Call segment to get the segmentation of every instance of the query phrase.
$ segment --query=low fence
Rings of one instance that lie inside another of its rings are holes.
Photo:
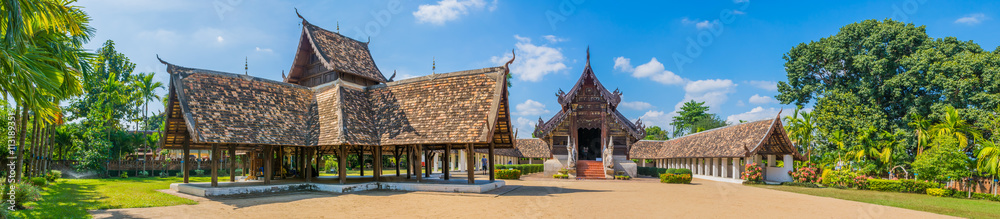
[[[143,170],[144,168],[147,170],[182,170],[182,165],[181,161],[164,161],[160,160],[148,161],[136,161],[131,160],[127,161],[110,161],[107,166],[108,170],[113,171],[128,171]],[[211,163],[210,161],[202,161],[199,166],[199,162],[191,162],[188,164],[190,168],[188,169],[210,169]],[[228,161],[220,162],[220,169],[227,169],[231,166]],[[244,163],[240,162],[236,162],[236,169],[244,169]]]

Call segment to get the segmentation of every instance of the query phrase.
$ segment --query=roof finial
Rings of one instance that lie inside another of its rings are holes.
[[[586,65],[590,66],[590,54],[589,50],[590,50],[589,44],[586,51],[586,57],[587,61]]]
[[[514,49],[512,49],[512,59],[505,63],[504,67],[506,72],[505,73],[505,74],[509,74],[510,73],[510,69],[509,66],[516,58],[516,54],[514,53]]]
[[[394,81],[394,79],[396,76],[396,71],[395,68],[391,77],[390,77],[388,81],[390,82]]]
[[[339,21],[337,21],[337,26],[336,27],[337,33],[340,33],[339,28]]]
[[[245,57],[245,75],[248,75],[248,59],[249,58]]]
[[[301,19],[302,19],[303,23],[308,23],[305,18],[301,15],[299,13],[297,10],[297,8],[295,8],[295,12],[297,16]]]
[[[435,74],[436,72],[436,57],[432,57],[432,74]]]

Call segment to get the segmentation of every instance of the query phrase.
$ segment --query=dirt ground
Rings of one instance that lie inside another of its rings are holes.
[[[90,212],[96,218],[467,218],[715,218],[929,218],[943,218],[948,216],[899,208],[757,188],[735,184],[695,179],[692,185],[663,184],[649,178],[626,181],[589,181],[561,180],[527,177],[522,180],[508,180],[506,184],[517,188],[500,195],[386,191],[372,191],[344,194],[336,194],[317,192],[302,192],[251,198],[206,199],[181,195],[197,200],[200,204],[149,208],[103,210]]]

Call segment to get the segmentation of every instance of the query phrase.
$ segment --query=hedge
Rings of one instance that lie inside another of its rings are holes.
[[[494,168],[496,170],[502,170],[511,169],[518,170],[523,174],[528,174],[542,172],[544,171],[544,165],[542,164],[517,164],[515,165],[495,165]]]
[[[495,169],[495,174],[496,178],[501,179],[519,179],[521,175],[521,171],[520,170],[512,169],[497,169],[496,171]]]
[[[875,191],[895,192],[916,193],[926,193],[926,189],[935,188],[939,186],[935,183],[931,182],[914,180],[908,179],[898,180],[876,179],[867,179],[867,189]]]
[[[651,167],[637,167],[637,174],[645,176],[655,177],[659,178],[662,174],[666,173],[679,174],[686,174],[690,175],[692,174],[691,170],[682,168],[672,169],[659,168]]]
[[[692,177],[690,174],[681,174],[665,173],[660,175],[660,179],[661,183],[686,184],[690,184]]]

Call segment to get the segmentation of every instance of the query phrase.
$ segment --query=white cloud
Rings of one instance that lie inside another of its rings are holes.
[[[693,25],[699,30],[712,28],[717,25],[720,24],[720,20],[707,21],[709,20],[702,20],[694,19],[694,20],[684,17],[686,18],[682,18],[681,23],[685,25]]]
[[[568,68],[564,63],[565,58],[559,49],[545,45],[536,45],[532,43],[530,38],[515,35],[514,38],[518,41],[515,45],[515,51],[518,57],[511,66],[511,73],[515,75],[519,79],[525,81],[537,82],[541,80],[543,76],[565,70]],[[506,54],[502,56],[495,56],[491,57],[491,62],[497,65],[502,65],[511,59],[511,54]]]
[[[735,0],[732,2],[737,3],[742,3],[749,2],[749,0]]]
[[[620,57],[615,58],[614,63],[614,69],[619,71],[626,72],[630,72],[634,71],[634,69],[630,63],[630,59],[629,59],[622,56]]]
[[[771,81],[764,81],[752,80],[745,82],[752,86],[769,91],[777,91],[777,82]]]
[[[516,138],[530,138],[535,126],[536,126],[537,122],[534,120],[529,119],[522,117],[518,117],[514,122],[514,126],[517,130],[517,134]]]
[[[217,38],[217,42],[221,42],[220,43],[224,41],[224,38],[222,36],[218,36]]]
[[[686,92],[683,100],[675,105],[675,109],[680,109],[684,102],[692,100],[699,102],[705,102],[705,105],[710,107],[710,110],[716,110],[720,109],[721,105],[728,100],[728,94],[735,92],[735,87],[738,85],[727,79],[710,79],[708,80],[700,80],[687,83],[684,88],[685,92]]]
[[[646,102],[638,101],[632,101],[630,102],[624,101],[619,104],[619,105],[628,109],[637,110],[645,110],[653,108],[652,104]]]
[[[517,104],[515,108],[516,108],[517,112],[513,113],[516,115],[527,116],[535,116],[550,113],[546,108],[545,110],[545,105],[539,102],[529,99],[523,103]]]
[[[978,24],[987,19],[988,19],[985,14],[981,13],[974,13],[976,14],[971,14],[956,20],[955,19],[955,23],[965,24],[969,25],[973,25]]]
[[[488,8],[489,11],[491,12],[496,10],[497,9],[498,1],[499,0],[493,0],[491,4]]]
[[[670,123],[673,121],[673,117],[679,115],[675,112],[666,113],[662,111],[657,111],[651,110],[646,112],[646,113],[639,117],[643,123],[646,127],[657,126],[661,127],[663,129],[670,129]]]
[[[487,6],[483,0],[467,0],[463,1],[455,0],[443,0],[434,5],[419,5],[418,10],[412,13],[417,20],[418,23],[429,23],[437,25],[442,25],[446,22],[456,20],[462,15],[468,14],[469,10],[473,9],[480,10]],[[496,2],[495,0],[488,10],[493,11],[496,7]]]
[[[769,96],[761,96],[757,94],[755,94],[749,98],[749,103],[754,104],[760,105],[767,104],[778,103],[778,101],[773,98]]]
[[[559,38],[553,35],[546,35],[542,37],[547,40],[551,43],[556,43],[564,41],[566,41],[567,40],[563,38]]]
[[[263,48],[257,47],[256,46],[255,51],[261,52],[265,52],[269,53],[273,52],[273,50],[269,48]]]
[[[682,78],[671,71],[665,69],[664,65],[658,61],[654,56],[648,63],[643,64],[633,68],[630,63],[630,59],[622,57],[615,58],[615,62],[614,69],[625,72],[631,72],[633,77],[641,79],[643,78],[647,78],[665,85],[677,85],[685,83],[686,79]]]
[[[759,106],[752,109],[748,112],[737,114],[731,115],[727,117],[726,121],[731,124],[737,124],[741,120],[748,122],[775,118],[780,111],[779,109],[773,108],[769,108],[765,109]]]

